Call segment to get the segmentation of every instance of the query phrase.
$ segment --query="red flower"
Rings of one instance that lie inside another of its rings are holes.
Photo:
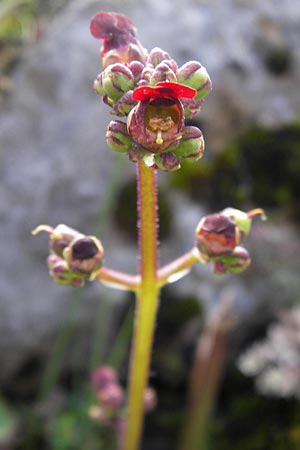
[[[135,89],[132,96],[133,100],[140,102],[130,111],[127,124],[129,134],[134,141],[153,153],[159,153],[164,151],[170,147],[176,146],[179,142],[184,132],[184,110],[180,98],[193,98],[196,94],[196,90],[178,83],[168,82],[160,82],[153,86],[141,86]]]
[[[167,82],[160,82],[153,86],[141,86],[135,89],[132,96],[133,100],[142,101],[159,98],[177,98],[175,99],[183,98],[187,98],[191,99],[194,98],[197,92],[196,90],[190,87],[177,83],[170,82],[166,81]]]

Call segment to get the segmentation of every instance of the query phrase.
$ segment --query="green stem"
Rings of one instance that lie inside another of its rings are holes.
[[[201,261],[200,251],[195,247],[188,252],[183,255],[170,263],[169,263],[158,270],[158,283],[160,287],[165,285],[176,281],[180,279],[189,273],[193,265]]]
[[[136,310],[134,336],[131,358],[129,377],[128,412],[124,445],[124,450],[138,450],[142,436],[144,412],[144,393],[147,386],[151,353],[156,316],[159,300],[159,291],[157,279],[157,208],[156,175],[155,169],[147,167],[142,161],[137,164],[137,183],[138,203],[139,223],[138,221],[139,235],[140,275],[141,279],[140,284],[136,294]]]
[[[132,291],[136,291],[140,283],[140,277],[132,275],[122,272],[107,268],[108,267],[102,267],[99,271],[97,275],[97,279],[102,283],[109,287],[116,288],[116,289]]]

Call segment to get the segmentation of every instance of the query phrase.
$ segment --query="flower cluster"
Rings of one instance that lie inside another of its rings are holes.
[[[122,419],[122,412],[124,405],[125,397],[123,389],[118,379],[117,373],[111,366],[101,366],[94,370],[91,375],[91,383],[95,391],[98,402],[98,404],[91,407],[89,412],[91,417],[95,419],[103,425],[118,426],[120,425],[119,420]],[[144,397],[144,404],[145,412],[151,412],[156,407],[157,401],[155,391],[149,387],[145,390]]]
[[[200,251],[201,261],[205,262],[212,261],[214,273],[219,274],[223,274],[228,272],[233,273],[239,273],[245,270],[249,265],[251,261],[248,252],[244,247],[240,245],[248,234],[250,230],[253,218],[257,215],[261,215],[262,219],[266,218],[262,209],[255,209],[247,213],[241,211],[233,208],[227,208],[219,213],[211,214],[202,218],[197,227],[196,232],[196,248]]]
[[[109,146],[115,151],[127,153],[131,162],[143,159],[148,166],[156,166],[167,171],[180,169],[180,161],[186,159],[197,161],[202,157],[204,150],[204,142],[202,133],[196,126],[185,126],[184,118],[192,118],[199,112],[205,97],[211,90],[211,81],[205,68],[198,61],[190,61],[180,67],[167,53],[159,48],[154,48],[148,53],[141,45],[136,37],[136,31],[131,21],[128,17],[118,14],[100,12],[92,19],[90,28],[93,36],[103,41],[101,48],[101,55],[104,69],[97,77],[94,83],[94,89],[102,97],[104,102],[111,107],[112,114],[121,117],[127,117],[126,121],[116,120],[111,121],[107,129],[106,139]]]
[[[50,254],[47,259],[50,276],[56,283],[64,285],[69,285],[73,287],[82,287],[87,280],[93,280],[102,266],[104,251],[101,243],[95,236],[86,236],[75,230],[61,223],[54,228],[47,225],[41,225],[31,232],[35,235],[44,230],[49,236],[49,242]]]

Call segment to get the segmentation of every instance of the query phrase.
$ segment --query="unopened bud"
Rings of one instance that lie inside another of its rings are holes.
[[[178,82],[192,87],[197,90],[197,94],[195,98],[198,100],[208,95],[212,88],[212,84],[209,76],[206,69],[199,62],[195,61],[191,61],[186,63],[178,69],[177,76]]]
[[[231,218],[218,213],[205,216],[199,223],[196,230],[196,246],[202,253],[210,257],[219,256],[226,254],[230,254],[239,243],[240,239],[240,235],[235,223]]]
[[[240,232],[241,232],[242,238],[245,238],[249,233],[252,223],[253,218],[257,215],[261,216],[262,220],[265,220],[266,218],[265,214],[263,210],[259,208],[252,210],[247,213],[244,212],[237,209],[228,207],[229,208],[224,209],[221,213],[222,214],[233,219]]]
[[[148,59],[149,63],[153,65],[155,67],[164,60],[168,60],[171,59],[168,53],[158,47],[155,47],[150,51]]]
[[[146,413],[148,413],[152,411],[156,408],[157,404],[157,397],[156,393],[153,388],[147,387],[144,393],[144,408]]]
[[[219,274],[230,273],[237,274],[243,272],[250,265],[251,261],[248,251],[243,247],[237,245],[230,255],[226,255],[213,259],[213,267],[214,273]]]
[[[180,163],[178,159],[174,153],[172,152],[164,152],[166,153],[156,154],[154,157],[154,161],[158,168],[159,168],[165,171],[175,171],[179,169],[180,167]]]
[[[73,240],[69,246],[65,248],[63,255],[69,266],[72,271],[81,273],[92,276],[93,274],[101,268],[102,264],[104,251],[101,242],[96,238],[92,236],[84,236]]]
[[[112,367],[108,366],[102,366],[93,370],[91,374],[91,382],[93,386],[94,386],[96,390],[102,389],[110,384],[116,384],[117,382],[117,373]]]
[[[232,258],[228,267],[227,270],[232,273],[239,273],[243,271],[250,265],[251,261],[248,251],[242,246],[238,246],[233,250],[232,254]]]
[[[102,81],[102,77],[103,73],[102,71],[97,77],[94,82],[93,86],[94,90],[97,94],[101,96],[105,95],[105,91],[103,87]]]
[[[193,161],[199,160],[203,155],[205,146],[203,136],[201,131],[199,128],[192,126],[186,126],[181,139],[178,146],[175,148],[174,152],[179,159],[184,158]]]
[[[138,146],[139,145],[134,145],[134,149],[133,147],[128,153],[128,157],[130,161],[135,163],[141,160],[149,154],[148,151],[143,150],[142,147]],[[154,164],[154,160],[153,162],[152,166]]]
[[[121,98],[124,93],[134,88],[134,78],[132,73],[129,68],[125,65],[120,63],[116,63],[108,66],[104,71],[102,75],[102,85],[105,92],[110,99],[115,102]]]
[[[142,72],[144,68],[145,67],[143,63],[139,61],[133,61],[128,64],[128,67],[132,73],[135,80],[136,81],[140,80]]]
[[[110,148],[115,151],[124,153],[129,151],[132,147],[132,141],[128,133],[127,128],[127,124],[123,122],[119,121],[111,121],[107,127],[106,137],[106,141]]]
[[[175,60],[171,59],[167,59],[163,61],[165,64],[169,66],[172,71],[176,74],[178,70],[178,66]]]
[[[139,42],[137,41],[137,43],[133,44],[132,42],[128,47],[126,61],[124,62],[139,61],[144,62],[147,56],[147,50],[141,46]]]
[[[119,116],[127,116],[136,103],[132,98],[132,95],[133,91],[131,90],[127,92],[113,105],[112,112],[113,113]]]
[[[194,98],[192,99],[182,99],[182,103],[184,108],[184,114],[186,119],[191,119],[195,117],[200,111],[204,101],[204,99],[197,100]]]
[[[72,272],[69,267],[65,260],[56,255],[53,254],[48,257],[47,261],[50,275],[54,282],[61,285],[68,285],[74,287],[82,287],[85,282],[84,278],[79,275]]]
[[[145,82],[146,80],[147,84],[149,83],[152,75],[155,69],[154,68],[150,66],[145,66],[143,70],[141,75],[141,79],[139,83],[138,82],[138,86],[139,86],[146,83]]]
[[[177,80],[176,75],[168,63],[167,65],[165,61],[163,61],[157,65],[151,76],[150,81],[150,85],[154,85],[159,82],[165,81],[176,82]]]
[[[97,392],[97,396],[103,406],[110,408],[114,410],[119,409],[121,406],[123,402],[124,396],[123,390],[119,384],[112,383],[104,387]]]
[[[84,236],[81,233],[74,229],[63,224],[60,224],[53,228],[47,225],[40,225],[33,230],[32,233],[34,236],[42,231],[44,231],[49,235],[50,239],[49,245],[51,250],[57,255],[61,257],[63,256],[63,251],[75,238]]]

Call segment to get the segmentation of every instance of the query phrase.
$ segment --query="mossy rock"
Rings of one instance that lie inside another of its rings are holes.
[[[300,124],[295,124],[275,130],[270,130],[257,127],[252,128],[214,157],[205,159],[194,165],[186,165],[182,170],[173,175],[172,181],[173,185],[187,190],[194,199],[203,203],[214,209],[220,209],[230,205],[241,208],[247,205],[254,205],[265,208],[279,208],[287,212],[295,219],[300,220],[300,178],[299,174],[300,162]]]

